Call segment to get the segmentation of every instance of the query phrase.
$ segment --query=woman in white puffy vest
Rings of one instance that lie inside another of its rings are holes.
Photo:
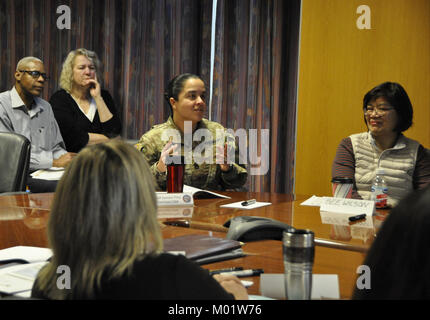
[[[372,182],[375,177],[376,169],[383,168],[388,189],[388,205],[393,206],[412,190],[424,188],[430,181],[430,153],[419,142],[405,137],[402,133],[412,125],[413,109],[409,98],[403,87],[399,83],[385,82],[372,89],[364,96],[363,103],[364,118],[368,131],[352,135],[342,140],[338,147],[332,168],[332,177],[345,177],[354,179],[353,198],[370,199]]]

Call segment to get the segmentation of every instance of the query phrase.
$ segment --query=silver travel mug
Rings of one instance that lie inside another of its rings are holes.
[[[314,259],[314,234],[311,230],[294,229],[292,228],[283,232],[283,247],[285,287],[286,296],[288,300],[310,300],[312,287],[312,270]]]

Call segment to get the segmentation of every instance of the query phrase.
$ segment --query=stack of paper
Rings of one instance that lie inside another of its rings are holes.
[[[32,287],[37,275],[40,270],[47,262],[39,262],[27,264],[16,265],[6,268],[0,269],[0,292],[8,294],[13,294],[15,295],[19,293],[26,297],[30,296]]]
[[[64,173],[64,168],[63,168],[51,167],[53,168],[38,170],[32,173],[31,174],[32,178],[36,179],[51,180],[60,180],[62,176]]]
[[[13,263],[20,263],[19,265],[7,266],[0,269],[0,292],[17,295],[25,297],[29,297],[36,277],[41,268],[46,264],[48,259],[52,256],[52,250],[48,248],[33,247],[25,246],[17,246],[1,250],[0,251],[0,261],[2,264]]]
[[[52,255],[52,250],[48,248],[35,247],[27,246],[17,246],[11,247],[6,249],[0,250],[0,262],[3,263],[19,262],[20,263],[29,263],[47,261]]]

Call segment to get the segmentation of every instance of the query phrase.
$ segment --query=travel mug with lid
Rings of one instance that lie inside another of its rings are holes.
[[[314,234],[311,230],[297,229],[291,228],[283,232],[283,249],[285,285],[286,296],[288,300],[308,300],[311,298],[312,282],[312,271],[314,259]]]

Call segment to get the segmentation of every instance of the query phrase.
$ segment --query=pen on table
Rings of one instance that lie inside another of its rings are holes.
[[[360,220],[365,219],[366,219],[366,214],[359,214],[361,215],[352,216],[348,218],[351,222]]]
[[[233,268],[229,268],[214,270],[210,271],[210,275],[218,274],[222,273],[226,273],[234,271],[239,271],[243,270],[243,267],[231,267]]]
[[[176,226],[189,228],[190,226],[190,222],[187,220],[175,220],[173,221],[164,221],[163,223],[166,225]]]
[[[226,274],[233,275],[239,277],[240,277],[259,276],[261,273],[265,273],[263,269],[248,269],[246,270],[232,271],[220,273],[222,274]]]
[[[243,206],[248,206],[256,203],[256,199],[251,199],[249,200],[244,201],[240,204]]]
[[[202,222],[194,221],[196,222],[185,220],[176,220],[172,221],[165,221],[162,223],[166,225],[175,226],[189,228],[194,228],[192,227],[199,229],[212,231],[219,232],[224,232],[224,233],[228,232],[228,228],[224,227],[225,226],[210,223]]]

